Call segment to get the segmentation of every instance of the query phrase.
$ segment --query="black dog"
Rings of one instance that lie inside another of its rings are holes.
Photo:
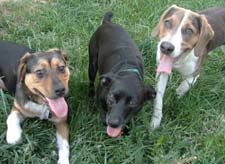
[[[141,56],[137,47],[132,39],[128,33],[121,26],[111,23],[112,12],[109,12],[105,14],[102,24],[93,35],[90,41],[89,46],[89,78],[90,82],[89,95],[94,96],[95,92],[94,85],[95,77],[99,68],[100,82],[97,92],[97,98],[100,103],[102,108],[101,115],[103,122],[107,124],[107,134],[112,137],[116,137],[121,133],[122,127],[131,117],[133,115],[139,111],[145,101],[155,98],[155,90],[150,86],[144,86],[143,81],[143,62]]]

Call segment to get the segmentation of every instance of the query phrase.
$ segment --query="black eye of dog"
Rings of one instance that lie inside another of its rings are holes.
[[[165,20],[164,23],[165,27],[169,29],[173,28],[172,27],[172,22],[169,20]]]
[[[40,69],[35,71],[37,77],[39,78],[43,78],[45,74],[46,70],[45,72],[45,69]]]
[[[130,107],[131,105],[131,107],[136,105],[136,101],[133,99],[129,97],[128,99],[127,97],[127,102]]]
[[[64,73],[65,71],[65,66],[58,66],[58,68],[57,68],[60,73]]]

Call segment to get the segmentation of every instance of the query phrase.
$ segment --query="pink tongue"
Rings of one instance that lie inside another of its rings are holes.
[[[111,137],[117,137],[121,132],[122,128],[113,128],[109,126],[107,126],[107,134]]]
[[[172,67],[174,62],[174,58],[171,57],[167,55],[161,54],[160,60],[159,64],[157,68],[157,72],[158,72],[162,73],[161,72],[169,74],[172,72]]]
[[[48,102],[48,104],[52,112],[54,112],[54,113],[57,117],[61,118],[66,116],[68,112],[68,106],[64,98],[62,97],[63,98],[53,99],[46,98]]]

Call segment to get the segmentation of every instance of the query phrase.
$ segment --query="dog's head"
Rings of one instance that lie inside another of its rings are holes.
[[[48,105],[53,108],[53,113],[57,106],[65,105],[64,97],[68,92],[68,84],[70,73],[69,69],[66,63],[67,55],[62,51],[58,49],[51,49],[44,52],[26,53],[20,60],[17,76],[17,81],[25,86],[30,94],[43,99],[48,102]],[[55,115],[60,114],[56,112]]]
[[[162,15],[159,22],[152,32],[152,36],[155,37],[159,34],[160,40],[158,47],[157,54],[161,54],[157,56],[158,63],[163,54],[164,55],[168,56],[174,59],[174,61],[178,60],[182,56],[180,55],[188,53],[193,49],[195,56],[201,56],[207,54],[207,46],[208,42],[212,39],[214,35],[214,31],[212,29],[205,16],[177,6],[173,5],[167,9]]]
[[[106,103],[107,109],[106,114],[107,134],[112,137],[115,137],[119,135],[122,129],[122,126],[126,124],[129,120],[135,113],[139,112],[142,106],[145,101],[154,99],[156,94],[156,93],[153,87],[149,86],[144,86],[143,81],[136,77],[135,76],[137,75],[129,74],[121,76],[118,76],[112,73],[108,73],[103,75],[100,77],[100,83],[101,87],[104,87],[107,91],[106,96],[105,94],[106,99]]]

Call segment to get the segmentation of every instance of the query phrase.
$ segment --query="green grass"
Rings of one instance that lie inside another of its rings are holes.
[[[152,103],[146,103],[141,112],[129,124],[129,135],[123,135],[114,139],[107,137],[105,128],[101,123],[97,106],[95,101],[88,98],[88,80],[87,76],[88,56],[87,45],[92,34],[101,23],[104,13],[110,10],[114,12],[113,22],[120,24],[129,31],[143,55],[145,63],[145,83],[155,85],[155,57],[157,40],[153,40],[150,36],[151,31],[156,24],[162,12],[173,3],[196,11],[211,6],[218,6],[225,5],[224,0],[189,0],[185,1],[175,0],[163,0],[157,1],[135,0],[131,1],[119,0],[58,0],[40,1],[23,0],[16,2],[7,2],[0,5],[0,39],[15,41],[38,50],[44,50],[55,47],[65,50],[69,55],[69,63],[72,73],[70,83],[69,105],[70,111],[68,120],[70,131],[70,160],[72,164],[147,164],[151,163],[158,164],[182,163],[205,164],[222,164],[225,160],[225,63],[225,54],[219,49],[212,52],[202,70],[201,75],[195,86],[179,101],[175,98],[175,90],[181,80],[179,75],[175,73],[169,83],[164,100],[163,120],[160,128],[156,130],[150,129],[149,125],[152,112]],[[0,90],[0,163],[28,163],[39,164],[57,163],[57,151],[54,127],[50,122],[33,119],[26,119],[22,125],[23,129],[23,143],[15,146],[6,144],[6,120],[12,104],[12,97]]]

